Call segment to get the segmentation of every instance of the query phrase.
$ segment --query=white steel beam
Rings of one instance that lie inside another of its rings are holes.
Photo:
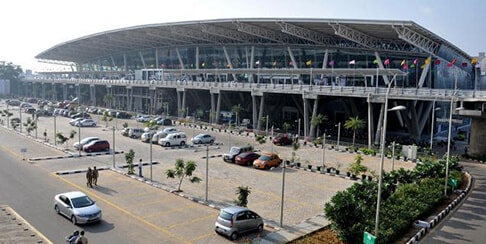
[[[436,58],[439,50],[440,44],[431,40],[427,37],[419,33],[414,31],[407,27],[403,26],[393,26],[393,27],[397,33],[399,38],[409,43],[426,52]]]
[[[293,40],[287,35],[281,32],[277,32],[272,30],[265,29],[260,27],[244,23],[238,22],[239,21],[233,23],[237,26],[238,31],[269,40],[279,43],[288,43]]]
[[[347,39],[357,43],[363,46],[371,48],[376,48],[378,41],[377,39],[373,37],[359,31],[353,29],[345,25],[337,23],[329,23],[329,24],[334,30],[336,35],[340,36]]]
[[[335,44],[331,42],[331,38],[328,36],[324,35],[321,33],[314,31],[295,25],[281,21],[282,22],[277,22],[278,26],[279,24],[282,32],[290,35],[310,41],[319,44],[330,45]]]

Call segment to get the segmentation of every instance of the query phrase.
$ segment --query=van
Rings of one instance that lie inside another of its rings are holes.
[[[161,138],[158,142],[159,145],[167,147],[174,146],[183,146],[185,145],[187,140],[186,135],[186,133],[182,132],[178,132],[176,133],[168,134],[165,138]]]
[[[249,145],[245,146],[234,146],[230,149],[229,153],[223,155],[223,160],[226,162],[231,163],[235,163],[235,160],[236,156],[244,152],[249,152],[253,151],[253,147]]]

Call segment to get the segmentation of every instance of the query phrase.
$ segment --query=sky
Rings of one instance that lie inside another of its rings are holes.
[[[322,18],[378,20],[397,20],[412,21],[448,41],[472,56],[477,56],[479,52],[486,52],[486,25],[481,21],[486,11],[486,1],[482,0],[294,0],[182,0],[140,0],[136,1],[92,0],[75,1],[55,0],[16,0],[2,2],[0,13],[0,60],[19,65],[25,70],[42,71],[52,69],[51,66],[38,62],[34,57],[38,54],[56,45],[85,36],[105,31],[140,25],[186,21],[231,18]]]

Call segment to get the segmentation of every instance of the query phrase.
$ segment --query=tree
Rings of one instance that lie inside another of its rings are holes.
[[[57,141],[61,144],[62,144],[66,143],[69,139],[69,138],[64,136],[62,133],[63,132],[58,132],[56,135]]]
[[[0,79],[6,80],[10,80],[11,94],[19,94],[20,90],[19,83],[20,85],[20,79],[23,72],[21,67],[10,62],[0,61]]]
[[[133,160],[135,156],[135,151],[134,153],[133,149],[130,149],[129,152],[125,153],[125,157],[126,163],[128,166],[128,174],[134,174],[134,169]]]
[[[32,118],[27,118],[26,122],[23,124],[26,129],[28,134],[30,135],[31,132],[37,128],[37,124],[36,121],[31,119]]]
[[[355,175],[356,176],[367,171],[368,170],[367,167],[361,164],[363,160],[363,156],[359,154],[355,156],[355,160],[354,161],[349,167],[349,172]]]
[[[108,111],[104,111],[103,114],[102,121],[105,121],[105,127],[108,127],[108,122],[113,120],[113,117],[110,116]]]
[[[196,110],[195,114],[197,119],[200,120],[204,115],[204,110],[200,108]]]
[[[241,113],[242,109],[241,105],[239,104],[234,106],[233,106],[231,110],[231,112],[236,114],[236,126],[240,125],[239,124],[239,114]]]
[[[105,104],[106,107],[110,107],[111,108],[112,106],[111,101],[112,103],[113,97],[111,94],[105,94],[103,98],[103,100]]]
[[[194,172],[196,169],[197,165],[194,161],[190,161],[184,162],[183,159],[176,159],[175,165],[175,169],[167,169],[166,174],[167,178],[176,178],[176,176],[179,180],[178,187],[178,191],[180,192],[181,185],[184,178],[188,177],[190,182],[193,183],[198,183],[202,180],[196,176],[192,176]]]
[[[287,134],[288,132],[288,130],[292,128],[290,127],[292,127],[290,123],[286,122],[284,122],[282,126],[282,127],[286,132]]]
[[[350,118],[345,122],[344,127],[344,128],[353,130],[353,138],[352,145],[354,148],[355,143],[356,131],[357,130],[364,128],[365,124],[365,122],[361,119],[357,118],[359,117],[357,116],[354,118]]]
[[[246,186],[239,186],[236,191],[237,197],[237,198],[234,202],[237,206],[246,207],[247,207],[248,201],[248,197],[251,192],[250,189],[250,187]]]
[[[316,133],[316,137],[319,136],[319,126],[324,123],[327,122],[328,118],[327,116],[322,114],[318,114],[317,116],[313,116],[311,120],[311,124],[316,127],[317,132]]]

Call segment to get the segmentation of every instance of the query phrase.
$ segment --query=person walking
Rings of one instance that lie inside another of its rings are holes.
[[[88,240],[87,237],[84,236],[85,232],[83,231],[81,231],[79,237],[77,238],[75,243],[78,244],[88,244]]]
[[[86,173],[87,185],[87,187],[91,187],[92,189],[92,183],[93,173],[91,167],[88,167],[88,169]]]
[[[95,165],[92,172],[92,182],[96,187],[97,185],[97,181],[99,174],[97,169]]]
[[[143,162],[142,164],[142,159],[140,159],[139,162],[138,166],[139,172],[139,177],[143,177],[142,172],[142,168]]]

